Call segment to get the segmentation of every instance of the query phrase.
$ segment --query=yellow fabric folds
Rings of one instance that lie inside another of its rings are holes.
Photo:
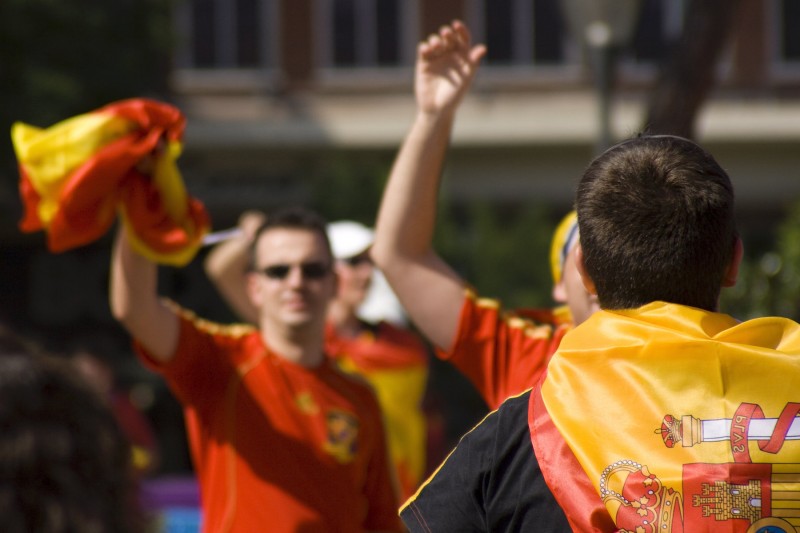
[[[108,114],[94,114],[81,115],[65,120],[50,128],[42,129],[23,123],[15,123],[12,127],[12,141],[17,150],[17,159],[25,164],[30,182],[41,198],[37,211],[39,218],[46,226],[52,221],[58,209],[58,199],[66,183],[65,176],[68,176],[101,148],[110,142],[128,133],[131,129],[131,124],[121,117]]]
[[[146,99],[131,99],[112,103],[100,109],[65,120],[43,130],[20,122],[13,125],[11,134],[20,169],[20,195],[26,211],[19,227],[25,232],[46,231],[50,251],[60,252],[93,242],[110,228],[119,212],[139,252],[160,263],[183,265],[194,257],[211,225],[201,202],[188,196],[176,164],[180,151],[185,119],[176,107]]]
[[[550,364],[541,391],[547,411],[622,531],[720,531],[746,531],[755,524],[800,527],[800,421],[800,328],[794,321],[778,318],[765,318],[739,323],[729,316],[656,301],[636,311],[600,312],[565,336]]]

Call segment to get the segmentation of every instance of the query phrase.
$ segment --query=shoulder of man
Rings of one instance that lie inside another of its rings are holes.
[[[463,437],[456,448],[435,473],[401,510],[401,516],[411,531],[468,530],[475,528],[493,531],[529,531],[556,532],[569,531],[569,525],[541,475],[532,447],[528,426],[528,410],[530,390],[505,401],[497,410],[489,414],[472,430]]]

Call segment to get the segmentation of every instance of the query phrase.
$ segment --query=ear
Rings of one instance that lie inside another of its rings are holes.
[[[594,282],[585,270],[584,258],[580,242],[576,244],[575,257],[575,264],[581,277],[584,287],[589,294],[596,296],[597,294],[596,288]]]
[[[734,243],[734,247],[732,259],[727,268],[722,281],[722,287],[731,287],[735,285],[738,277],[738,272],[743,256],[743,244],[741,238],[737,237]]]
[[[554,302],[561,303],[565,303],[567,302],[565,285],[562,276],[561,280],[553,286],[552,291],[552,298]]]

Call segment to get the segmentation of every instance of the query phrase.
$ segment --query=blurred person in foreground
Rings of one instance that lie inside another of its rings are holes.
[[[414,334],[385,320],[369,322],[359,316],[359,310],[367,298],[375,272],[369,254],[374,235],[373,230],[353,221],[336,221],[327,225],[327,234],[331,244],[338,284],[336,296],[329,305],[325,329],[325,353],[337,362],[342,370],[363,376],[374,389],[384,416],[390,453],[400,487],[398,505],[414,492],[425,475],[426,421],[422,406],[428,374],[428,356],[425,346]],[[207,275],[221,294],[241,319],[251,322],[255,321],[255,310],[246,296],[247,250],[251,245],[254,229],[267,218],[263,213],[250,211],[242,215],[239,226],[242,230],[239,236],[217,245],[207,256],[204,264]]]
[[[156,472],[159,466],[160,452],[155,432],[148,418],[131,400],[129,392],[120,387],[110,353],[111,349],[110,344],[102,339],[102,334],[96,334],[74,339],[71,343],[67,356],[80,375],[90,384],[107,403],[132,447],[132,458],[134,470],[139,477],[146,477]]]
[[[145,531],[143,516],[137,504],[136,484],[131,464],[131,449],[108,406],[66,361],[42,353],[31,344],[16,337],[4,327],[0,327],[0,523],[5,533],[60,533],[65,532],[98,533],[140,533]]]
[[[415,85],[417,114],[395,161],[384,194],[378,217],[375,242],[371,250],[372,257],[383,272],[416,326],[437,348],[436,355],[451,363],[470,379],[490,409],[496,409],[508,396],[520,393],[533,385],[566,332],[598,309],[596,298],[584,289],[575,265],[575,253],[578,236],[575,213],[571,211],[559,224],[553,239],[550,262],[553,274],[553,296],[555,301],[567,305],[556,309],[505,311],[497,300],[480,297],[438,254],[432,246],[442,169],[457,110],[476,73],[485,49],[482,45],[472,46],[467,28],[457,22],[420,46],[417,59]]]
[[[257,312],[256,327],[240,324],[227,326],[211,323],[157,296],[157,266],[132,250],[125,232],[119,233],[114,247],[111,276],[111,306],[114,316],[129,330],[145,363],[163,375],[184,408],[193,461],[200,485],[204,531],[250,532],[255,531],[401,531],[379,406],[370,387],[338,370],[324,352],[325,312],[338,287],[324,221],[316,214],[296,207],[273,213],[255,232],[249,256],[246,293]]]

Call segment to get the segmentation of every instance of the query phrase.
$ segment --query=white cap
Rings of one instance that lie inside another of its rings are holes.
[[[374,231],[371,229],[357,222],[351,221],[339,221],[328,224],[327,229],[328,238],[329,238],[334,258],[339,259],[344,259],[356,256],[368,249],[372,244],[374,240]]]

